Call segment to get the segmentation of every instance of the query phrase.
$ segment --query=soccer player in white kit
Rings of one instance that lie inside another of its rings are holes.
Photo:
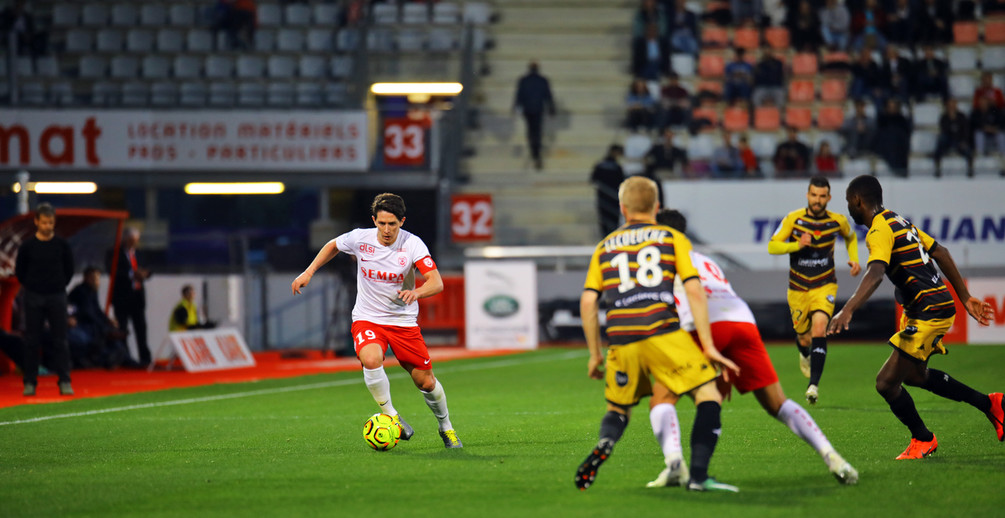
[[[716,349],[741,368],[739,374],[732,376],[728,383],[719,378],[719,385],[725,399],[733,385],[742,394],[752,391],[760,404],[768,414],[785,424],[796,434],[819,453],[832,473],[842,484],[855,484],[858,479],[858,472],[839,455],[805,409],[785,396],[757,328],[754,316],[749,307],[735,292],[719,266],[711,258],[692,250],[691,257],[707,295],[709,320]],[[674,405],[679,397],[661,385],[654,384],[650,407],[650,418],[654,433],[663,450],[667,467],[648,487],[679,485],[688,478],[687,468],[683,461],[680,439],[680,429]],[[675,285],[674,296],[682,329],[694,332],[694,321],[682,286]],[[663,209],[657,213],[657,222],[686,234],[687,219],[678,211]]]
[[[308,268],[292,282],[292,292],[297,294],[308,285],[314,273],[340,252],[355,256],[357,260],[357,297],[352,313],[352,332],[356,354],[362,365],[365,384],[383,413],[390,415],[402,426],[402,439],[409,440],[415,431],[399,415],[392,404],[389,381],[383,367],[383,360],[389,346],[401,365],[409,374],[439,423],[439,433],[446,448],[461,448],[462,444],[452,426],[443,387],[433,374],[428,350],[417,324],[418,299],[435,295],[443,291],[443,282],[424,242],[417,236],[400,228],[405,222],[405,204],[400,196],[384,192],[375,197],[370,209],[375,228],[357,229],[341,235],[330,241],[321,249]],[[415,272],[417,268],[426,280],[420,288],[415,289]]]

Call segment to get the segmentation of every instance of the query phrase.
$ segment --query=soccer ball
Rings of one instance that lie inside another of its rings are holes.
[[[377,413],[370,417],[363,425],[363,436],[367,444],[376,450],[381,451],[392,449],[398,443],[401,433],[401,428],[399,424],[395,422],[392,416],[381,413]]]

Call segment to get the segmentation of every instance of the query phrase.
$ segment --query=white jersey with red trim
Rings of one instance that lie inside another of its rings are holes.
[[[398,296],[398,291],[415,289],[415,268],[424,274],[437,269],[424,242],[416,235],[401,229],[395,242],[389,246],[380,245],[377,228],[354,230],[336,237],[338,251],[357,257],[357,297],[352,313],[353,321],[365,320],[376,324],[409,327],[417,327],[418,303],[405,305]]]
[[[721,322],[744,322],[756,324],[753,314],[748,305],[735,292],[719,265],[710,258],[698,252],[691,250],[691,261],[698,271],[700,279],[707,296],[709,317],[710,323]],[[674,296],[680,320],[681,327],[689,331],[695,329],[694,321],[682,283],[678,280],[675,281]]]

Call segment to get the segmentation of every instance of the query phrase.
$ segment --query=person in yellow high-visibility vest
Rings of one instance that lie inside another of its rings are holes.
[[[196,306],[194,301],[195,297],[194,288],[190,285],[184,285],[181,291],[182,298],[173,309],[169,324],[169,331],[174,332],[201,328],[199,318]]]

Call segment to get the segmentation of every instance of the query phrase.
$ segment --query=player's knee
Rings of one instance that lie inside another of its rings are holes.
[[[415,372],[419,374],[413,376],[413,382],[417,388],[425,392],[430,392],[436,387],[436,379],[431,370],[423,371],[416,370],[412,372]]]
[[[893,380],[881,376],[877,377],[875,386],[878,393],[886,399],[888,399],[895,395],[896,389],[901,385]]]

